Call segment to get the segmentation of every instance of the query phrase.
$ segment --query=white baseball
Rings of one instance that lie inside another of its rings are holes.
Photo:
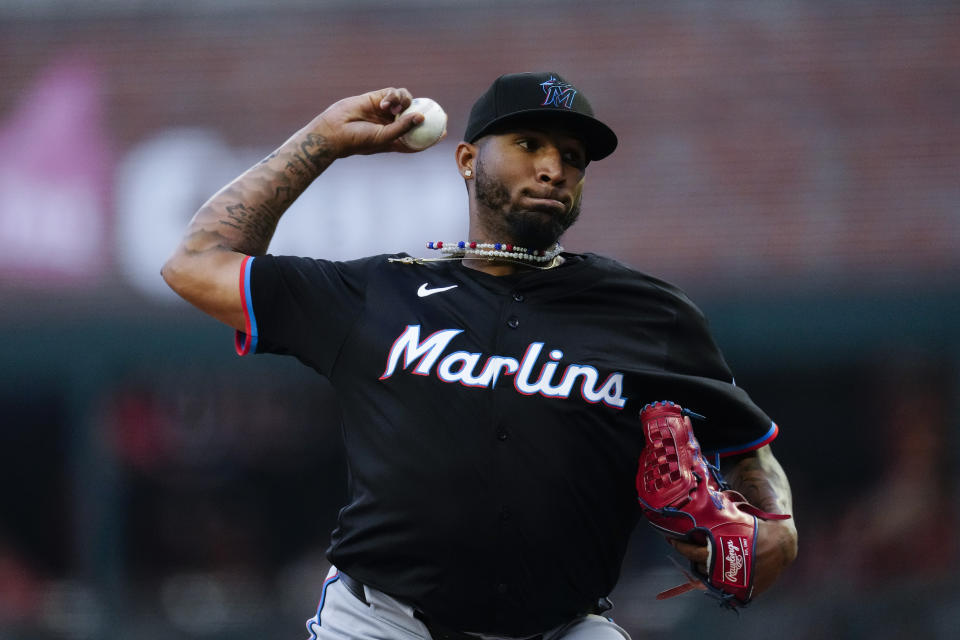
[[[429,98],[418,97],[413,99],[409,107],[402,112],[398,117],[411,112],[418,112],[424,114],[424,121],[406,133],[400,139],[408,148],[419,151],[427,148],[438,142],[446,131],[447,117],[446,113],[438,103]]]

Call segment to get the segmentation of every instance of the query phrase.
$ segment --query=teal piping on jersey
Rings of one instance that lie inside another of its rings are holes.
[[[239,330],[235,331],[235,348],[238,355],[242,356],[256,352],[258,338],[257,325],[253,309],[250,288],[250,277],[253,260],[253,256],[248,256],[243,259],[240,270],[239,285],[242,305],[246,321],[246,327],[245,332]]]
[[[772,442],[778,436],[779,428],[775,422],[771,422],[771,426],[767,433],[755,440],[745,444],[712,451],[709,453],[715,454],[721,457],[725,457],[744,453],[758,449]]]

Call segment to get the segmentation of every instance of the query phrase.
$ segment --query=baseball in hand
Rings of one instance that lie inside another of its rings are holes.
[[[418,112],[424,114],[424,121],[409,131],[400,138],[401,142],[409,148],[417,151],[425,149],[438,142],[446,131],[447,117],[446,113],[438,103],[429,98],[418,97],[413,99],[409,107],[400,114],[398,118],[410,112]]]

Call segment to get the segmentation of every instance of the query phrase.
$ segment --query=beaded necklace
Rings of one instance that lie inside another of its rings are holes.
[[[565,249],[557,242],[550,250],[536,250],[505,243],[482,243],[461,241],[456,243],[434,242],[427,242],[426,248],[434,250],[439,250],[450,257],[459,258],[474,256],[493,258],[504,258],[514,261],[536,263],[550,263]]]
[[[444,257],[432,258],[407,257],[401,258],[388,258],[388,261],[406,264],[423,264],[433,262],[462,260],[473,257],[486,259],[491,262],[510,262],[541,270],[546,270],[557,266],[562,263],[563,259],[559,254],[565,249],[557,243],[550,250],[533,250],[504,243],[487,243],[467,242],[447,243],[439,241],[426,243],[428,249],[439,250],[446,254]]]

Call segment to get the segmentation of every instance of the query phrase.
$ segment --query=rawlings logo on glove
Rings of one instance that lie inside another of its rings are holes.
[[[691,563],[692,576],[686,573],[689,582],[657,595],[658,599],[668,598],[695,588],[704,589],[724,606],[734,608],[747,605],[753,595],[752,572],[757,530],[757,519],[788,519],[789,515],[766,513],[749,504],[742,495],[728,488],[716,467],[704,460],[688,417],[702,417],[671,402],[647,404],[639,414],[646,443],[640,457],[636,485],[639,503],[649,523],[670,538],[708,546],[708,557],[705,573]]]

